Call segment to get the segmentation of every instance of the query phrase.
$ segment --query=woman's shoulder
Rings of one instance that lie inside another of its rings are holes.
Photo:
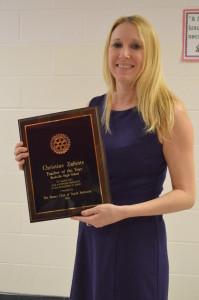
[[[187,125],[190,126],[191,124],[187,111],[182,101],[178,99],[173,99],[173,105],[172,110],[173,118],[173,122],[171,135],[167,135],[165,139],[160,136],[162,135],[158,135],[159,140],[162,145],[164,142],[173,140],[174,137],[179,136],[180,133],[182,133]]]
[[[169,141],[174,143],[180,141],[189,140],[193,140],[193,127],[191,122],[187,111],[184,105],[181,101],[175,101],[174,108],[174,116],[173,135],[173,139]]]
[[[174,103],[174,114],[180,114],[181,113],[186,114],[186,109],[183,103],[181,103],[183,102],[179,100],[175,100]]]
[[[181,101],[177,100],[179,101],[175,101],[174,106],[174,124],[182,126],[182,122],[183,123],[188,120],[189,120],[189,117],[186,109],[184,105]]]
[[[100,107],[104,105],[106,95],[104,93],[103,95],[97,96],[91,99],[89,103],[88,102],[88,106],[100,106]]]

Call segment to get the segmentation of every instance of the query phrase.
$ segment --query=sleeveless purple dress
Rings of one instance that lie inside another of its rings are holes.
[[[163,217],[159,216],[141,217],[129,218],[113,224],[100,228],[89,227],[80,222],[78,236],[76,257],[71,292],[70,300],[168,300],[168,263],[166,233]],[[144,122],[136,107],[122,111],[111,111],[110,123],[111,134],[103,134],[106,152],[112,197],[113,203],[117,205],[131,205],[147,201],[158,197],[163,189],[163,183],[165,179],[167,167],[161,146],[156,133],[148,134],[144,133]],[[103,110],[105,99],[105,95],[91,99],[90,106],[99,106],[101,115]]]

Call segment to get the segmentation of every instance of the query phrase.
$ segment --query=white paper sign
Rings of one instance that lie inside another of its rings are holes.
[[[184,9],[183,12],[183,48],[182,59],[185,61],[199,61],[199,8],[197,9]]]

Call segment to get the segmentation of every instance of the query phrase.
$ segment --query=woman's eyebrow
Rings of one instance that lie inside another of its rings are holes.
[[[142,41],[137,39],[132,39],[131,42],[137,42],[141,44],[142,44]],[[113,38],[112,41],[121,41],[121,39],[119,38]]]

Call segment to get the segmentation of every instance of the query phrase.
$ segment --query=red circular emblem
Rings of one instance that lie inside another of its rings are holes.
[[[53,152],[57,154],[64,154],[69,150],[71,143],[70,145],[70,140],[67,135],[63,134],[57,134],[53,136],[50,143],[50,146]]]

